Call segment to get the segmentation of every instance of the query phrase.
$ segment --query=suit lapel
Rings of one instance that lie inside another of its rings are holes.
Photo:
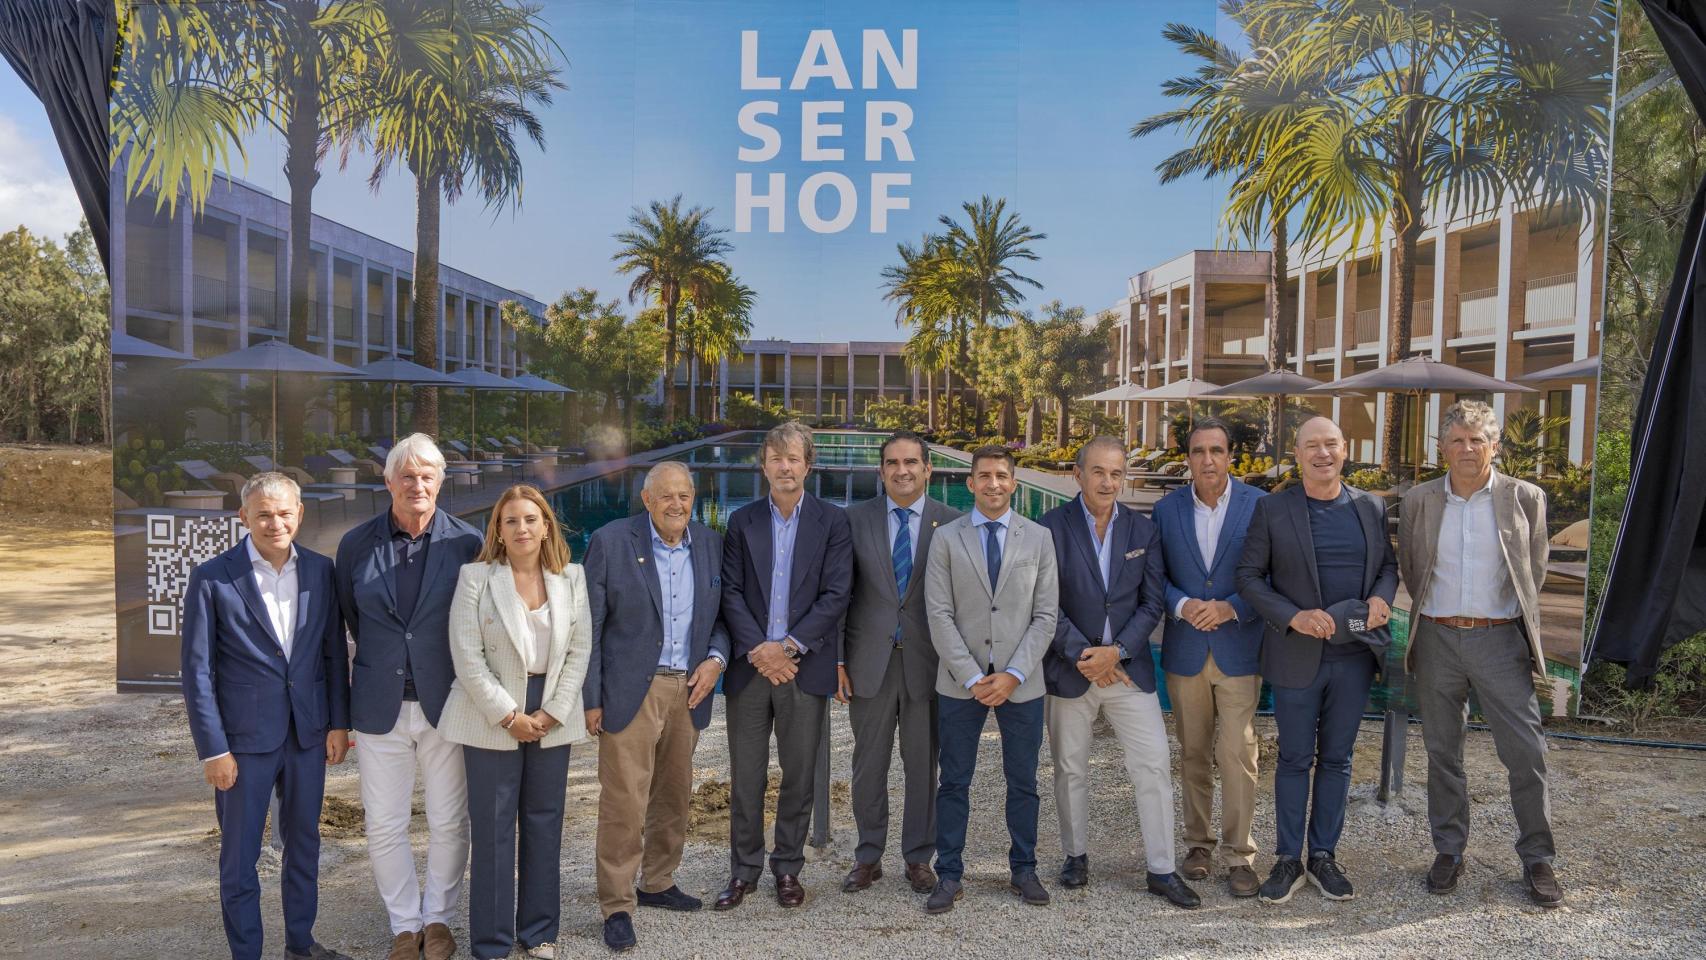
[[[1314,548],[1308,513],[1307,496],[1301,485],[1294,488],[1297,492],[1289,497],[1288,512],[1291,516],[1297,538],[1304,552],[1305,565],[1314,587],[1317,607],[1322,603],[1319,573],[1314,558]]]
[[[763,609],[768,609],[771,593],[770,585],[773,573],[774,549],[771,525],[770,504],[767,497],[760,501],[762,507],[753,514],[746,533],[750,548],[750,553],[754,568],[758,575],[757,589]]]
[[[269,615],[254,580],[253,571],[247,556],[246,542],[240,544],[228,560],[227,569],[229,577],[251,614],[260,625],[276,649],[282,649],[282,644],[274,629]]]
[[[578,606],[570,602],[571,588],[567,575],[547,573],[544,577],[548,608],[551,612],[552,627],[547,664],[546,690],[554,689],[559,671],[566,658],[565,653],[573,619],[573,612]]]
[[[1172,498],[1174,502],[1173,508],[1180,518],[1178,527],[1185,539],[1189,548],[1187,552],[1205,579],[1210,573],[1207,558],[1204,557],[1195,532],[1195,500],[1189,484],[1179,488],[1185,492]]]
[[[820,529],[820,513],[816,499],[811,494],[805,494],[796,507],[795,527],[793,548],[786,560],[789,564],[789,598],[791,607],[799,595],[809,564],[801,561],[800,550],[802,544],[822,541]]]
[[[1492,491],[1495,519],[1501,551],[1501,555],[1513,585],[1517,582],[1515,578],[1515,565],[1511,563],[1512,549],[1506,538],[1515,536],[1515,525],[1519,512],[1516,500],[1516,485],[1495,470],[1493,476],[1493,486]]]
[[[1239,489],[1242,485],[1230,480],[1224,496],[1228,499],[1225,516],[1217,538],[1213,563],[1217,563],[1224,557],[1236,530],[1241,528],[1246,521],[1250,499]],[[1205,559],[1204,568],[1205,577],[1209,574],[1208,563]]]
[[[516,652],[524,664],[528,658],[528,643],[522,631],[532,632],[527,619],[526,606],[520,597],[515,582],[512,568],[507,563],[492,563],[488,578],[487,586],[502,623]]]
[[[960,532],[961,546],[965,551],[973,568],[977,571],[978,580],[985,588],[991,598],[995,595],[994,585],[989,582],[987,564],[978,529],[978,521],[974,519],[975,513],[967,515],[967,522]]]
[[[651,534],[651,526],[648,514],[641,514],[636,518],[632,529],[635,564],[650,596],[661,626],[663,619],[661,592],[661,585],[658,573],[653,567],[655,563],[655,554]]]
[[[1380,501],[1370,496],[1363,495],[1359,492],[1352,492],[1352,501],[1364,533],[1366,545],[1365,555],[1364,596],[1369,595],[1378,576],[1384,557],[1386,541],[1384,510]]]
[[[319,631],[310,629],[308,618],[310,610],[321,607],[314,595],[316,587],[323,580],[317,575],[318,569],[300,549],[297,554],[298,597],[294,617],[293,639],[289,659],[294,663],[298,654],[303,648],[304,639],[316,635]]]
[[[386,597],[386,609],[396,616],[395,554],[390,541],[390,522],[383,514],[374,535],[373,544],[373,563]]]
[[[943,507],[931,498],[925,497],[921,516],[920,529],[915,548],[913,567],[906,593],[900,599],[903,604],[923,590],[926,578],[922,567],[928,562],[929,552],[935,531],[939,524],[948,521],[942,515],[945,511]]]
[[[711,587],[711,579],[721,560],[720,556],[710,551],[709,538],[703,535],[708,532],[708,528],[693,529],[694,524],[690,523],[688,534],[695,539],[690,549],[689,561],[694,581],[694,601],[690,627],[690,648],[704,629],[708,631],[709,625],[704,619],[707,615],[714,621],[718,593]],[[660,628],[663,622],[660,610]],[[661,607],[661,584],[659,595]]]
[[[1101,585],[1105,594],[1108,588],[1108,583],[1103,581],[1099,562],[1089,524],[1085,517],[1085,508],[1081,496],[1075,498],[1068,507],[1066,520],[1068,528],[1068,538],[1074,542],[1091,570],[1093,578]],[[1008,540],[1010,545],[1012,539],[1013,529],[1008,530]],[[1111,538],[1114,534],[1114,530],[1110,529],[1105,534]],[[1112,570],[1110,564],[1110,581],[1112,576]],[[1005,562],[1005,549],[1002,557]]]
[[[1127,563],[1126,554],[1137,546],[1133,541],[1132,532],[1137,519],[1130,509],[1116,506],[1117,513],[1108,533],[1110,539],[1110,553],[1109,572],[1104,591],[1105,596],[1114,592],[1114,585],[1119,583]]]
[[[897,583],[893,574],[893,552],[888,533],[889,518],[886,495],[879,493],[872,502],[874,506],[864,511],[865,515],[858,524],[856,535],[867,540],[867,551],[872,557],[884,558],[883,566],[889,570],[890,575],[870,578],[883,585],[898,605],[901,600]]]
[[[991,592],[992,598],[999,595],[1001,588],[1010,578],[1009,574],[1014,560],[1023,542],[1018,516],[1010,511],[1006,533],[1001,548],[1001,558],[999,578]]]

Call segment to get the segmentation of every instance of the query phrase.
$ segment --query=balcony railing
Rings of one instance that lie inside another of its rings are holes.
[[[1310,322],[1310,330],[1313,347],[1313,351],[1327,351],[1335,348],[1337,339],[1335,329],[1336,318],[1333,314],[1314,318]]]
[[[371,345],[383,345],[386,341],[387,324],[383,313],[368,313],[366,317],[367,327],[367,342]]]
[[[337,340],[353,340],[355,336],[355,313],[354,308],[334,305],[333,310],[334,333]]]
[[[285,318],[286,304],[276,289],[258,287],[251,285],[248,289],[248,318],[251,328],[280,329]]]
[[[1412,309],[1412,338],[1423,338],[1432,336],[1434,329],[1434,300],[1416,300]]]
[[[1563,328],[1574,324],[1576,313],[1576,274],[1572,272],[1534,279],[1527,282],[1524,319],[1524,327],[1529,330]]]
[[[233,290],[225,279],[196,274],[192,278],[194,316],[204,319],[227,321],[233,319],[234,307],[232,300]]]
[[[1378,345],[1380,336],[1380,308],[1376,307],[1357,311],[1355,315],[1354,329],[1356,346],[1360,348],[1374,347]]]
[[[1497,327],[1497,287],[1463,292],[1459,294],[1459,337],[1485,336],[1493,334]]]

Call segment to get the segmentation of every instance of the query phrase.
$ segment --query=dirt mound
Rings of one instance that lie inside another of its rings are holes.
[[[113,456],[108,448],[58,445],[0,444],[0,519],[24,521],[74,518],[75,525],[111,525]]]

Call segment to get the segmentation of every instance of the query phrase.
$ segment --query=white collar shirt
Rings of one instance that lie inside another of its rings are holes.
[[[294,627],[299,604],[299,583],[297,571],[298,553],[293,545],[282,569],[277,569],[261,556],[250,537],[244,537],[253,578],[274,633],[282,648],[287,662],[292,655]]]

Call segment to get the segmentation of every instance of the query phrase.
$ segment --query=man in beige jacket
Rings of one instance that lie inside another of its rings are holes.
[[[1492,407],[1478,401],[1462,401],[1447,409],[1440,442],[1448,474],[1412,488],[1403,498],[1399,536],[1399,568],[1412,596],[1413,628],[1405,665],[1414,675],[1427,752],[1429,819],[1437,857],[1426,879],[1430,893],[1450,894],[1461,876],[1471,810],[1462,758],[1468,695],[1472,691],[1493,735],[1499,758],[1508,771],[1525,884],[1532,899],[1542,907],[1559,907],[1564,897],[1551,866],[1554,854],[1544,740],[1535,686],[1547,673],[1540,638],[1539,591],[1545,577],[1548,547],[1544,492],[1535,484],[1499,473],[1492,464],[1499,450],[1500,428]]]

